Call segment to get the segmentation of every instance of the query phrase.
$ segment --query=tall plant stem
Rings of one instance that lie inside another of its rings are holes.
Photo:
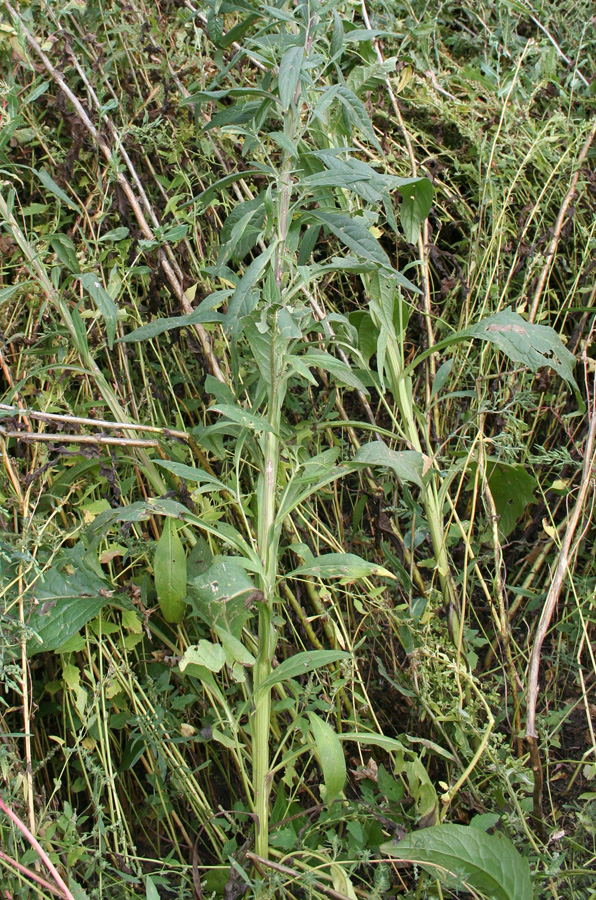
[[[259,621],[258,633],[259,649],[254,672],[254,699],[255,705],[252,749],[254,806],[257,817],[256,846],[257,853],[267,858],[269,850],[268,838],[269,820],[268,800],[269,790],[269,743],[271,708],[271,688],[264,683],[271,672],[273,655],[275,651],[276,633],[273,621],[273,609],[277,564],[277,542],[275,538],[276,490],[279,447],[279,411],[276,391],[272,388],[270,422],[275,431],[265,435],[264,468],[260,501],[258,537],[263,571],[261,586],[265,600],[259,604]],[[275,344],[272,340],[272,356]]]

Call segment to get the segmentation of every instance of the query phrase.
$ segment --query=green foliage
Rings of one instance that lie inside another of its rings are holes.
[[[420,865],[452,887],[477,890],[492,900],[531,900],[532,892],[529,864],[503,835],[489,835],[478,827],[467,827],[455,825],[438,825],[405,838],[398,844],[389,843],[382,846],[381,850],[395,858],[409,861]]]
[[[421,2],[353,6],[340,1],[267,7],[239,1],[143,9],[132,4],[7,5],[0,15],[0,217],[2,229],[0,467],[0,668],[5,686],[0,753],[1,791],[70,873],[75,897],[326,895],[330,885],[343,896],[441,895],[441,885],[514,900],[539,895],[587,900],[591,889],[590,745],[579,711],[589,698],[584,672],[593,624],[593,540],[576,545],[559,615],[545,644],[540,724],[551,842],[539,847],[532,830],[533,773],[521,738],[527,661],[581,463],[583,398],[574,360],[583,351],[588,372],[593,207],[591,158],[576,162],[594,109],[587,79],[568,60],[589,58],[588,4],[554,10],[505,2],[477,9],[450,1],[431,9]],[[0,818],[0,839],[7,855],[27,866],[34,860],[21,834]],[[549,248],[577,166],[582,175],[552,259]],[[29,876],[6,863],[12,894],[31,890]],[[513,840],[479,831],[479,810]],[[382,853],[417,863],[414,872],[388,864]]]

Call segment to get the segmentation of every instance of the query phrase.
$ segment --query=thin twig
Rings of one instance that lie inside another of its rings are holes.
[[[5,438],[14,438],[20,441],[28,442],[57,443],[74,443],[95,445],[99,444],[129,447],[158,447],[160,443],[156,440],[147,440],[131,438],[122,438],[98,435],[76,435],[41,433],[32,433],[17,431],[10,431],[0,427],[0,435]]]
[[[0,809],[8,816],[21,832],[31,846],[38,854],[52,875],[57,885],[63,893],[66,900],[76,900],[49,857],[33,834],[29,830],[20,819],[6,804],[0,796]]]
[[[534,294],[528,318],[530,322],[534,322],[545,285],[555,257],[560,239],[565,218],[569,207],[575,195],[582,165],[596,136],[596,118],[590,132],[584,144],[576,162],[576,169],[572,176],[570,186],[559,211],[554,227],[552,237],[546,252],[546,258]]]
[[[538,684],[542,646],[549,629],[552,616],[557,605],[570,564],[578,549],[578,542],[572,547],[575,533],[584,510],[588,492],[593,480],[593,468],[596,461],[596,453],[594,446],[596,435],[596,383],[592,388],[592,397],[588,396],[588,407],[589,427],[584,454],[584,462],[582,477],[574,507],[569,517],[567,526],[562,540],[556,569],[546,598],[533,643],[529,667],[526,707],[526,736],[529,745],[531,762],[534,774],[533,817],[538,836],[544,841],[546,836],[542,807],[543,778],[536,726],[536,712],[538,693]],[[587,376],[589,360],[584,349],[584,365]],[[594,328],[593,324],[590,337]]]
[[[22,874],[34,881],[38,884],[45,890],[63,897],[63,892],[44,879],[36,873],[29,869],[0,850],[0,859],[4,861],[7,865],[11,865]]]
[[[0,403],[0,410],[12,413],[16,416],[28,416],[35,419],[60,422],[71,424],[81,425],[118,430],[133,430],[159,434],[164,436],[188,440],[190,436],[186,432],[163,427],[144,425],[137,423],[116,422],[103,419],[97,419],[80,417],[63,414],[50,413],[16,407]]]
[[[254,862],[258,866],[263,866],[301,881],[304,879],[304,873],[300,871],[262,857],[249,851],[246,856]],[[313,881],[311,887],[322,892],[334,900],[351,900],[348,896],[332,888],[325,885],[318,881]]]
[[[114,156],[105,139],[94,126],[78,98],[69,87],[61,73],[54,67],[36,40],[27,29],[17,11],[6,0],[5,7],[21,29],[24,36],[30,46],[35,52],[48,72],[73,105],[78,116],[109,164],[113,165]],[[116,171],[116,179],[125,194],[144,237],[149,240],[155,240],[155,236],[147,221],[138,199],[124,174]],[[169,283],[185,314],[190,314],[193,309],[174,270],[171,260],[163,253],[158,253],[159,262]],[[226,381],[213,352],[208,333],[200,323],[196,323],[194,327],[204,353],[209,363],[212,374],[222,382]],[[121,150],[121,142],[117,142]],[[104,113],[103,119],[107,119]]]

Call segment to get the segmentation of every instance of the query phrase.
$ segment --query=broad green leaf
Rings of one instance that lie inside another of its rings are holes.
[[[408,836],[398,843],[387,843],[381,846],[381,850],[394,858],[406,860],[424,867],[433,877],[437,877],[452,887],[461,887],[464,883],[492,900],[532,900],[533,894],[528,861],[522,856],[506,837],[500,834],[490,835],[478,829],[465,826],[446,824],[423,829]]]
[[[429,179],[422,177],[419,181],[413,182],[408,186],[402,189],[402,201],[400,207],[400,221],[407,241],[413,244],[418,242],[421,226],[431,210],[433,195],[433,186]]]
[[[489,458],[486,462],[486,475],[499,518],[498,523],[498,529],[503,537],[507,537],[513,530],[530,505],[538,503],[533,491],[538,487],[537,479],[520,464],[511,464],[503,463],[495,459]],[[471,477],[467,487],[468,491],[472,487],[477,463],[472,463],[468,467]]]
[[[317,650],[301,652],[283,661],[261,684],[261,688],[269,687],[314,671],[319,668],[341,660],[351,659],[351,655],[347,651],[325,650]]]
[[[146,896],[146,900],[159,900],[160,895],[151,876],[147,875],[145,880]]]
[[[362,382],[354,373],[350,366],[325,351],[314,348],[312,348],[301,356],[301,361],[309,366],[314,366],[330,373],[338,384],[347,386],[363,393],[369,397],[369,392]]]
[[[227,664],[231,667],[237,662],[241,666],[245,666],[249,667],[254,665],[256,661],[254,656],[244,645],[240,640],[224,628],[218,626],[214,626],[214,630],[220,639],[225,652]]]
[[[157,319],[138,328],[118,340],[118,342],[137,342],[152,339],[165,332],[178,328],[190,327],[196,324],[205,323],[221,322],[225,321],[225,316],[221,313],[214,311],[213,307],[229,297],[234,291],[230,289],[226,289],[214,293],[208,296],[192,313],[180,316]]]
[[[331,725],[314,713],[309,712],[308,716],[310,724],[310,728],[315,744],[315,754],[322,770],[326,791],[325,801],[329,804],[342,795],[347,779],[347,773],[344,753],[338,735]]]
[[[241,559],[230,556],[216,558],[188,583],[188,598],[195,612],[208,626],[216,631],[220,627],[239,640],[243,627],[250,615],[247,605],[252,594],[257,601],[262,595],[257,595],[253,583],[248,575]]]
[[[210,408],[220,413],[231,421],[257,433],[266,432],[274,433],[274,429],[267,420],[248,412],[241,407],[228,404],[218,404]]]
[[[510,309],[506,309],[459,333],[458,338],[466,337],[480,338],[496,345],[514,362],[527,366],[532,372],[544,366],[553,368],[564,380],[577,389],[573,371],[576,362],[573,354],[566,348],[558,334],[551,327],[526,322],[523,318]]]
[[[341,578],[347,583],[362,578],[374,576],[381,576],[395,579],[395,575],[380,565],[367,561],[356,555],[348,553],[328,553],[317,558],[310,564],[301,566],[289,573],[287,577],[296,577],[300,575],[307,575],[319,577],[324,579],[331,578]]]
[[[46,189],[70,208],[78,212],[79,208],[71,199],[56,183],[48,172],[44,169],[40,170],[33,170]]]
[[[108,345],[111,349],[114,342],[117,320],[117,307],[114,301],[105,290],[99,281],[98,276],[93,273],[78,274],[76,277],[81,283],[83,287],[90,295],[102,316],[105,322]]]
[[[51,566],[24,597],[26,607],[32,610],[27,624],[39,637],[43,643],[33,639],[28,643],[28,656],[44,651],[55,651],[76,634],[108,604],[129,608],[131,602],[110,590],[110,585],[103,577],[96,557],[85,549],[81,542],[55,556]]]
[[[415,451],[394,451],[381,441],[371,441],[362,445],[354,456],[353,463],[364,466],[379,466],[392,469],[401,480],[414,483],[422,488],[423,460],[422,453]]]
[[[326,213],[318,210],[312,214],[320,221],[353,252],[365,259],[376,263],[384,268],[391,269],[391,264],[387,255],[376,238],[371,233],[361,218],[339,213]]]
[[[183,619],[186,607],[185,599],[187,595],[187,578],[186,557],[183,545],[179,537],[176,522],[171,518],[165,518],[162,534],[157,543],[154,560],[154,581],[160,609],[166,621],[175,624],[180,623]]]
[[[280,63],[278,80],[279,90],[279,96],[282,108],[284,112],[288,111],[292,102],[300,80],[300,73],[304,52],[303,46],[294,46],[287,49],[283,55]]]
[[[187,648],[179,664],[180,670],[183,672],[189,664],[202,666],[213,672],[219,672],[226,662],[226,654],[223,646],[207,640],[200,640],[197,645],[191,646]]]

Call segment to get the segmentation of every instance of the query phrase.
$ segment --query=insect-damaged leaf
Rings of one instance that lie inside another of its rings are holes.
[[[313,562],[299,567],[288,574],[288,578],[300,575],[310,575],[322,578],[341,578],[347,582],[374,575],[378,575],[394,579],[394,575],[382,566],[368,561],[354,554],[346,553],[329,553],[316,558]]]
[[[577,388],[573,373],[576,357],[566,348],[558,335],[551,327],[529,323],[509,308],[487,318],[459,333],[459,337],[481,338],[494,344],[508,356],[512,361],[527,366],[532,372],[544,366],[552,367],[567,382],[573,387]]]

